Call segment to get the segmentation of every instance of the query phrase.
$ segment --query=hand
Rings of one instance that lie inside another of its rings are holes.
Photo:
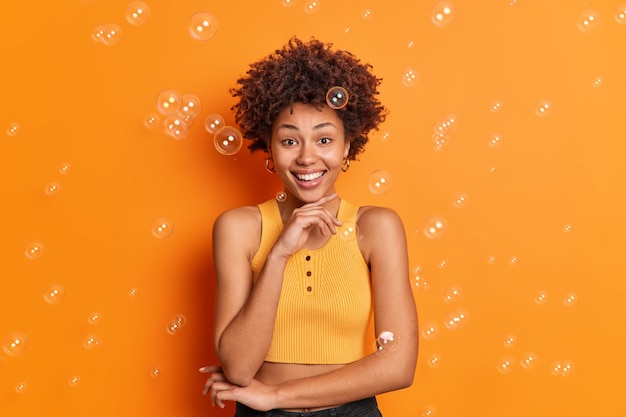
[[[317,227],[321,235],[326,236],[330,234],[336,234],[336,227],[343,224],[323,206],[337,197],[336,193],[331,195],[326,196],[315,202],[306,204],[296,209],[294,209],[290,217],[286,222],[280,237],[275,246],[283,256],[288,257],[292,255],[304,246],[308,239],[313,229]]]
[[[249,385],[245,387],[237,386],[226,381],[216,381],[212,383],[210,388],[212,404],[224,408],[226,401],[235,401],[243,404],[255,410],[262,411],[268,411],[276,408],[274,401],[275,397],[275,387],[263,384],[257,380],[253,379]]]

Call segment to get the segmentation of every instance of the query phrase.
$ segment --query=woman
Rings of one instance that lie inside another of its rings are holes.
[[[411,386],[413,380],[418,350],[417,317],[409,279],[406,240],[402,221],[392,209],[372,206],[358,207],[338,197],[334,183],[363,149],[369,132],[385,120],[386,110],[376,97],[380,80],[370,73],[371,65],[363,64],[349,52],[332,50],[330,45],[314,40],[305,43],[294,37],[286,46],[252,65],[231,92],[238,101],[234,107],[236,120],[245,137],[252,141],[249,149],[267,151],[266,169],[279,176],[285,188],[278,197],[257,206],[235,208],[220,214],[214,225],[213,236],[217,286],[216,293],[215,348],[222,366],[204,367],[199,371],[211,373],[203,393],[210,393],[213,405],[224,407],[226,401],[237,401],[236,416],[263,416],[265,411],[306,413],[325,410],[334,415],[380,415],[374,395]],[[368,350],[365,343],[373,344],[374,337],[366,334],[372,310],[376,334],[393,335],[397,345]],[[327,92],[339,91],[337,95],[327,98]],[[353,231],[358,231],[358,238],[352,238]]]

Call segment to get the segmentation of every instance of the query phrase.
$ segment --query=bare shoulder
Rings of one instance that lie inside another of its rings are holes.
[[[377,256],[383,256],[388,251],[397,251],[406,247],[406,237],[403,223],[400,217],[396,211],[390,208],[377,206],[361,206],[357,215],[357,224],[359,228],[359,234],[361,237],[359,244],[362,253],[368,264]]]
[[[240,254],[242,249],[247,257],[251,257],[258,247],[260,241],[261,231],[261,215],[257,206],[244,206],[225,210],[216,219],[213,228],[214,249],[222,248],[227,251],[237,250]]]
[[[231,208],[221,213],[216,219],[214,227],[217,228],[224,228],[228,229],[235,228],[247,228],[256,225],[260,228],[261,216],[258,207],[254,206],[243,206],[241,207]]]
[[[357,216],[357,222],[362,233],[368,231],[378,233],[391,229],[399,229],[403,231],[403,225],[400,217],[395,210],[387,207],[375,206],[361,206]]]

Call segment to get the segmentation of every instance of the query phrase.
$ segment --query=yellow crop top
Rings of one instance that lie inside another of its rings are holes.
[[[265,360],[271,362],[309,364],[346,364],[357,360],[367,355],[365,340],[372,309],[370,271],[361,253],[356,239],[344,239],[337,234],[331,236],[324,246],[316,250],[301,249],[287,261],[271,345]],[[280,212],[276,200],[272,199],[258,206],[262,217],[261,245],[251,261],[251,266],[256,280],[270,251],[283,228]],[[341,199],[337,218],[345,224],[349,222],[355,225],[358,206]]]

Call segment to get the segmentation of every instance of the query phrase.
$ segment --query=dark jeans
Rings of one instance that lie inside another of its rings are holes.
[[[236,404],[236,411],[234,417],[382,417],[377,404],[375,397],[372,397],[348,403],[337,407],[317,411],[307,412],[291,412],[277,409],[264,412],[258,411],[239,403]]]

